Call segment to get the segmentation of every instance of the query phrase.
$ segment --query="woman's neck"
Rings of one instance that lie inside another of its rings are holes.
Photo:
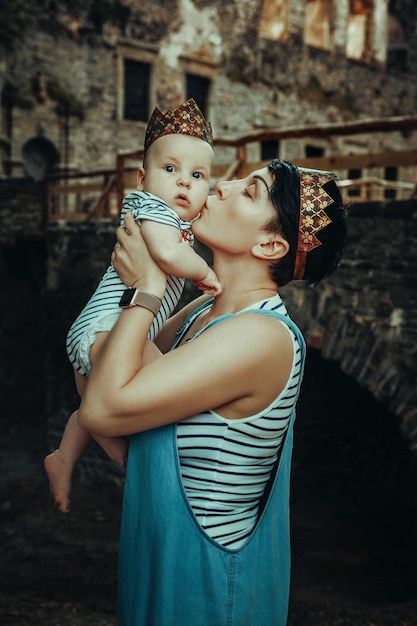
[[[228,313],[234,313],[247,307],[263,299],[273,297],[277,291],[277,286],[270,277],[267,266],[259,263],[246,262],[242,259],[238,259],[234,262],[229,260],[222,264],[215,258],[215,271],[222,285],[222,293],[216,297],[208,315],[209,318],[215,318]]]

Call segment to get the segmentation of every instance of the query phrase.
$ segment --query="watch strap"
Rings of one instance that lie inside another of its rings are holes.
[[[142,291],[138,289],[132,288],[128,288],[124,293],[118,305],[122,308],[129,308],[135,306],[139,306],[145,308],[149,310],[156,316],[160,308],[161,304],[161,300],[156,296]]]

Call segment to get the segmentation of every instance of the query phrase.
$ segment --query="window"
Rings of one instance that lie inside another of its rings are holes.
[[[265,0],[263,4],[259,28],[259,33],[263,38],[277,41],[286,39],[288,35],[288,8],[289,0]]]
[[[329,0],[307,0],[305,17],[304,40],[306,45],[326,50],[330,50],[330,20],[329,22],[330,11]]]
[[[386,181],[397,181],[398,179],[398,172],[397,167],[391,166],[393,167],[389,167],[385,168],[384,176]],[[384,192],[384,197],[387,199],[395,199],[397,194],[395,189],[385,189]]]
[[[206,119],[210,117],[210,102],[212,87],[217,75],[217,64],[206,59],[183,56],[180,59],[183,75],[183,81],[184,99],[193,98],[197,103]]]
[[[117,50],[117,111],[115,115],[119,121],[133,122],[140,125],[148,122],[151,104],[157,100],[154,82],[154,68],[159,48],[153,44],[137,43],[133,40],[128,43],[120,45]]]
[[[0,174],[4,174],[7,176],[12,176],[12,169],[10,161],[10,143],[5,139],[0,139]]]
[[[370,26],[371,15],[373,4],[373,0],[350,0],[350,6],[347,30],[346,54],[348,58],[359,60],[367,60],[367,56],[372,47],[369,41],[371,27]]]
[[[348,171],[348,179],[352,180],[356,180],[361,178],[362,176],[362,170],[360,169],[351,169],[349,170]],[[360,196],[361,191],[359,187],[348,190],[348,196]]]
[[[149,107],[150,79],[150,72],[151,68],[150,64],[128,58],[124,58],[123,63],[124,94],[123,109],[123,119],[127,120],[144,122],[148,121]]]
[[[209,100],[209,95],[211,82],[209,78],[203,76],[187,73],[186,76],[186,99],[193,98],[201,110],[204,116],[207,116]]]
[[[269,161],[275,158],[278,158],[279,152],[279,142],[276,140],[265,141],[261,142],[261,161]]]
[[[308,143],[305,147],[305,156],[308,158],[320,157],[324,156],[324,148],[318,146],[312,145],[308,145]]]
[[[387,69],[390,71],[396,71],[403,72],[407,71],[408,61],[408,50],[404,40],[404,31],[399,19],[393,14],[391,12],[388,16],[387,43]]]

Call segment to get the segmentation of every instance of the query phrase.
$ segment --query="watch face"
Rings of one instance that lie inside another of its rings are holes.
[[[126,307],[130,305],[132,301],[133,296],[135,295],[136,289],[132,288],[125,290],[120,300],[119,305],[121,307]]]

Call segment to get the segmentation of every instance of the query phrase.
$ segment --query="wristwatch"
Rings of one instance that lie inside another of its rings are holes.
[[[132,308],[130,307],[138,306],[149,309],[156,316],[161,306],[161,300],[156,296],[152,294],[147,293],[134,288],[127,288],[124,292],[120,300],[119,305],[122,308]]]

